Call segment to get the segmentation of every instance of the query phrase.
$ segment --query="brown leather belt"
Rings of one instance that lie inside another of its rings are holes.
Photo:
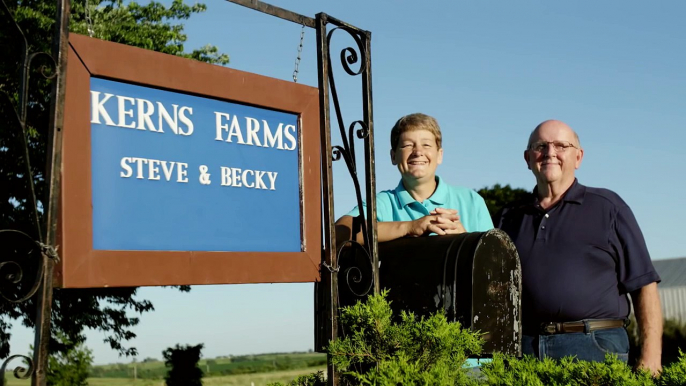
[[[597,319],[595,320],[591,320],[568,322],[558,322],[544,323],[541,325],[540,334],[545,335],[567,333],[589,333],[596,330],[625,327],[626,323],[626,320],[607,319]]]

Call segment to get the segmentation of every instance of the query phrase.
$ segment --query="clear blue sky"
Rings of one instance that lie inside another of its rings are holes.
[[[654,259],[686,256],[683,233],[685,177],[686,111],[685,2],[593,1],[557,2],[542,1],[416,2],[350,0],[334,2],[309,0],[272,3],[310,17],[321,11],[372,32],[372,65],[378,189],[393,188],[399,177],[388,156],[390,127],[402,115],[421,111],[437,118],[443,130],[445,157],[437,172],[450,183],[477,189],[498,183],[531,189],[535,183],[521,156],[529,134],[538,123],[549,118],[564,120],[578,132],[586,155],[577,176],[583,184],[609,188],[618,192],[634,210]],[[266,284],[256,285],[196,286],[187,294],[164,288],[142,288],[138,295],[153,302],[157,311],[143,315],[133,345],[139,349],[139,359],[150,357],[161,358],[161,351],[175,344],[205,344],[204,356],[313,349],[313,284]],[[188,49],[212,43],[231,56],[229,67],[291,81],[301,27],[236,5],[216,0],[208,3],[208,13],[193,16],[187,23]],[[299,82],[317,87],[315,31],[306,27]],[[336,215],[344,214],[354,205],[353,188],[341,162],[334,165]],[[342,102],[346,107],[346,124],[361,118],[358,78],[345,79],[338,70]],[[105,338],[100,332],[88,332],[88,346],[93,349],[96,363],[126,362],[101,341]],[[21,353],[32,341],[32,332],[15,327],[12,353]],[[352,44],[340,34],[333,44]]]

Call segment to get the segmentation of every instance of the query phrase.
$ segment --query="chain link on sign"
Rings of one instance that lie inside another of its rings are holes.
[[[89,0],[85,0],[85,17],[87,25],[87,30],[89,37],[93,37],[94,36],[94,32],[92,24],[92,21],[91,17]]]
[[[299,44],[297,57],[295,61],[295,66],[293,74],[293,79],[297,84],[297,80],[299,71],[299,66],[301,59],[301,55],[303,47],[304,36],[305,32],[305,26],[303,23],[300,36],[300,42]]]

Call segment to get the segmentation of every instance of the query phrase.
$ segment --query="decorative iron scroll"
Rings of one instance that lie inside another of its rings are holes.
[[[18,181],[25,182],[26,189],[25,200],[15,197],[16,202],[10,204],[16,207],[24,206],[31,224],[26,230],[29,234],[22,231],[9,229],[0,229],[0,296],[5,301],[12,303],[22,303],[34,296],[40,286],[47,258],[58,258],[54,248],[43,244],[40,215],[30,158],[29,129],[27,125],[28,109],[35,101],[29,101],[29,84],[31,71],[38,72],[45,80],[53,80],[57,75],[57,63],[50,54],[43,52],[29,53],[29,45],[27,39],[4,0],[0,0],[0,37],[4,63],[8,68],[17,67],[18,83],[0,85],[0,133],[3,137],[3,143],[0,147],[0,151],[8,151],[9,145],[18,150],[13,159],[23,171],[17,174]],[[0,372],[1,376],[10,362],[16,359],[23,359],[28,367],[17,366],[13,372],[17,379],[30,379],[35,371],[34,363],[29,357],[22,355],[12,355],[3,362]],[[4,375],[0,380],[0,385],[4,385]]]
[[[337,255],[337,260],[340,267],[347,267],[344,271],[339,273],[339,281],[343,279],[351,292],[358,297],[365,297],[371,290],[374,282],[372,273],[373,269],[372,263],[367,249],[361,244],[352,240],[348,240],[343,244],[350,244],[350,247],[355,249],[350,253],[342,253],[347,252],[344,248],[340,248]],[[341,263],[343,258],[353,259],[353,263]]]
[[[23,359],[28,367],[17,366],[13,371],[15,378],[20,379],[29,379],[33,373],[34,369],[33,362],[28,356],[20,355],[13,355],[3,362],[2,367],[0,367],[0,375],[3,375],[0,378],[0,386],[4,386],[5,384],[4,374],[6,373],[6,368],[9,363],[15,359],[19,358]]]
[[[44,259],[41,245],[26,234],[22,232],[13,230],[0,230],[0,252],[3,254],[0,257],[0,296],[5,300],[12,303],[20,303],[24,302],[33,296],[38,289],[43,270],[43,264]],[[25,275],[26,272],[30,276]]]
[[[14,19],[4,0],[0,0],[1,7],[0,12],[5,20],[1,21],[5,30],[1,31],[5,46],[15,45],[10,48],[19,53],[20,82],[18,90],[17,108],[12,106],[12,100],[5,89],[1,91],[0,114],[0,124],[7,125],[10,130],[18,130],[14,133],[7,133],[15,135],[24,151],[21,156],[25,167],[25,176],[29,191],[29,197],[32,213],[32,220],[34,224],[35,236],[41,242],[41,230],[33,176],[30,160],[27,127],[27,114],[29,102],[29,84],[31,69],[36,58],[46,59],[49,63],[40,65],[38,69],[40,74],[47,79],[53,79],[57,74],[57,65],[52,56],[44,52],[29,53],[29,45],[23,32]],[[11,60],[10,55],[5,55],[5,60]]]
[[[331,96],[335,110],[336,120],[341,136],[342,146],[332,146],[332,160],[337,161],[343,159],[354,185],[357,205],[360,211],[354,222],[352,237],[356,234],[358,222],[363,236],[364,245],[350,239],[344,243],[356,249],[355,253],[345,254],[356,260],[343,274],[345,282],[351,291],[356,295],[360,297],[366,296],[373,287],[374,282],[373,265],[369,248],[372,230],[368,229],[363,208],[362,192],[357,171],[355,148],[355,139],[366,139],[369,135],[369,128],[363,120],[356,120],[349,125],[346,131],[335,82],[332,62],[330,59],[327,64]],[[351,76],[358,76],[368,72],[365,46],[362,39],[364,38],[360,33],[346,26],[338,26],[327,33],[327,42],[328,58],[332,57],[330,52],[332,35],[339,30],[344,31],[354,39],[358,49],[347,47],[341,50],[340,55],[341,64],[346,73]],[[360,62],[359,70],[355,71],[350,66]],[[343,257],[339,248],[338,258]],[[359,257],[362,252],[364,258]]]

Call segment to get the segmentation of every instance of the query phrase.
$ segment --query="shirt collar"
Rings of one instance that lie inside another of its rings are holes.
[[[586,188],[583,184],[578,183],[578,179],[575,178],[573,184],[568,189],[563,196],[562,201],[567,202],[574,202],[572,203],[582,204],[585,196]],[[533,192],[534,201],[533,204],[538,205],[539,201],[537,191],[537,187],[534,187]]]
[[[575,178],[574,182],[565,195],[563,199],[567,202],[572,202],[582,204],[583,202],[586,190],[586,187],[578,182],[579,181]]]
[[[448,187],[442,180],[439,176],[436,176],[437,187],[433,194],[427,199],[437,205],[442,205],[447,202],[448,194]],[[395,190],[396,195],[398,198],[399,204],[404,207],[416,201],[412,196],[405,188],[401,179],[398,185]]]

